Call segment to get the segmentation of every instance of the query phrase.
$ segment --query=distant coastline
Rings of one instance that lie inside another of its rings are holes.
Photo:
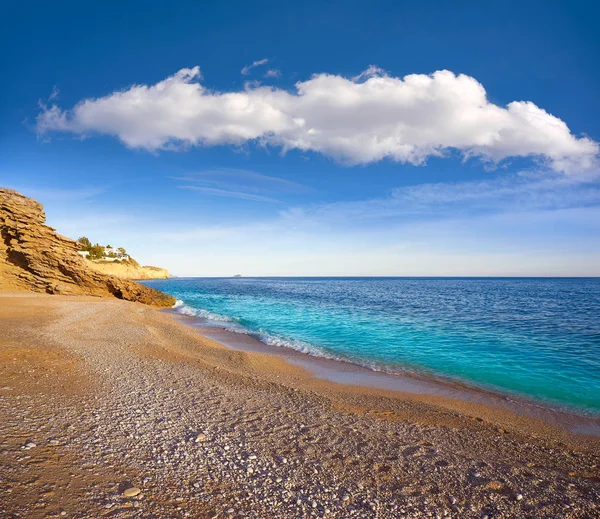
[[[138,280],[165,279],[172,277],[167,269],[151,266],[144,266],[131,263],[127,261],[119,262],[117,261],[107,262],[100,260],[86,260],[91,268],[106,275],[117,276],[125,279]]]

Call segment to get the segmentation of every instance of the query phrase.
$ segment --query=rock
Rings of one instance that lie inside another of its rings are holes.
[[[206,440],[206,435],[202,433],[200,433],[195,437],[194,441],[197,443],[201,442]]]
[[[29,442],[24,446],[28,449],[31,449],[37,447],[37,444],[33,442]]]
[[[141,493],[141,489],[137,487],[130,487],[123,491],[123,496],[126,497],[134,497],[140,494]]]
[[[45,224],[45,216],[42,205],[36,201],[10,189],[0,188],[0,282],[7,287],[51,294],[86,295],[118,298],[163,307],[173,306],[176,301],[173,297],[129,280],[103,274],[90,268],[86,260],[78,254],[79,247],[76,242],[60,235],[52,228]]]
[[[517,493],[516,498],[517,501],[521,501],[523,499],[523,495],[522,494],[518,494]]]

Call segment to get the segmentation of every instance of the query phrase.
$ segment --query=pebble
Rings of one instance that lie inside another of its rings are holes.
[[[523,495],[522,494],[518,494],[517,493],[516,498],[517,501],[521,501],[523,499]]]
[[[124,490],[123,495],[125,497],[134,497],[140,494],[141,493],[141,489],[137,487],[131,487]]]
[[[201,433],[197,435],[194,441],[197,442],[195,443],[201,442],[206,440],[206,435],[202,433]]]

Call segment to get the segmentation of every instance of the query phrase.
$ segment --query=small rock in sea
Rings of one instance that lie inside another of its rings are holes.
[[[523,495],[521,494],[517,494],[516,496],[516,500],[519,501],[523,499]]]
[[[140,494],[141,493],[141,489],[137,487],[131,487],[124,490],[123,495],[125,497],[134,497]]]
[[[194,441],[197,443],[206,440],[206,435],[202,433],[201,433],[197,435]]]

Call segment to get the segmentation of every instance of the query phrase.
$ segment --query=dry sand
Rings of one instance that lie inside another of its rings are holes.
[[[95,298],[0,293],[0,518],[84,517],[243,517],[266,518],[333,517],[588,518],[600,518],[600,439],[572,435],[563,428],[499,408],[426,395],[411,395],[326,382],[274,355],[228,349],[178,322],[173,316],[140,304]]]

